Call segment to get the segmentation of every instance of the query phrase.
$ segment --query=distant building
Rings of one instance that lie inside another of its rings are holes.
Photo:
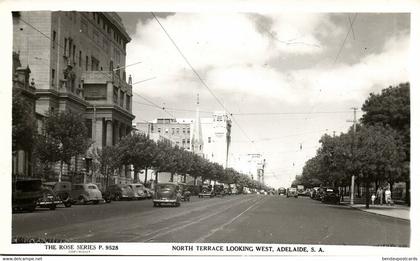
[[[231,155],[230,160],[230,166],[241,173],[248,175],[252,179],[256,180],[264,184],[264,174],[265,160],[261,154],[254,154],[250,153],[248,154],[240,154],[235,156]]]
[[[89,170],[90,163],[95,160],[97,150],[105,146],[113,146],[124,136],[130,132],[134,116],[132,112],[132,92],[131,79],[126,82],[125,64],[126,50],[126,45],[131,39],[127,33],[120,17],[115,12],[35,11],[25,11],[21,12],[13,12],[13,50],[20,54],[22,64],[27,65],[32,69],[31,77],[35,79],[36,85],[36,112],[43,115],[50,111],[63,111],[68,110],[79,113],[83,113],[90,137],[94,143],[87,153],[72,161],[70,168],[71,171]],[[127,167],[122,167],[118,177],[114,182],[121,183],[131,182]],[[101,182],[101,176],[90,171],[87,178],[94,182]],[[82,181],[79,176],[77,181]]]
[[[227,113],[223,112],[214,112],[211,118],[199,118],[200,123],[197,127],[197,114],[195,119],[157,119],[151,122],[137,122],[135,126],[140,131],[151,136],[151,139],[156,134],[171,141],[171,143],[180,147],[194,152],[212,162],[216,162],[224,167],[228,167],[230,143],[231,139],[231,120]],[[195,143],[195,149],[193,146]]]
[[[154,140],[165,139],[171,142],[171,144],[176,145],[182,148],[189,150],[190,149],[191,123],[179,123],[176,119],[166,118],[160,118],[150,122],[136,122],[135,126],[137,130],[150,136]]]

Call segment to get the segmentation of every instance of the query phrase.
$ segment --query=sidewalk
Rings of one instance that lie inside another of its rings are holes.
[[[354,208],[367,212],[391,217],[398,218],[406,220],[410,220],[410,207],[406,205],[402,205],[394,204],[393,206],[389,206],[385,204],[381,205],[369,205],[369,209],[366,209],[366,208],[365,204],[360,204],[360,203],[356,201],[354,205],[350,205],[350,201],[348,197],[346,198],[345,196],[344,200],[341,204],[347,205]]]

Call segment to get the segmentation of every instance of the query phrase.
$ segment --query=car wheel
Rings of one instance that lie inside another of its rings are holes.
[[[79,199],[80,204],[84,204],[83,205],[87,204],[87,203],[86,199],[82,196],[80,196]]]
[[[115,197],[115,201],[120,201],[121,200],[121,196],[118,194],[116,194]]]

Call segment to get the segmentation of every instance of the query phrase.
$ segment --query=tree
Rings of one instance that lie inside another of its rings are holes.
[[[120,155],[120,160],[121,164],[127,165],[132,164],[134,169],[134,182],[139,182],[138,172],[142,169],[151,166],[155,156],[155,146],[153,141],[148,138],[145,134],[141,133],[135,133],[131,135],[128,135],[121,139],[117,147],[118,154]]]
[[[16,90],[13,90],[12,109],[12,150],[15,151],[19,149],[30,151],[33,147],[37,131],[36,119],[35,117],[33,105],[24,98],[20,91]]]
[[[98,158],[100,165],[101,173],[105,174],[106,182],[106,188],[109,184],[109,180],[111,174],[112,175],[116,169],[118,169],[121,164],[121,155],[118,150],[116,146],[106,146],[101,149],[98,154]]]
[[[366,208],[369,208],[369,202],[370,198],[369,194],[370,184],[377,180],[381,181],[400,180],[403,169],[403,164],[405,157],[405,153],[400,140],[396,131],[388,127],[384,127],[380,125],[362,127],[356,134],[355,151],[353,166],[359,174],[358,176],[365,185],[366,193]]]
[[[60,113],[50,113],[46,119],[45,124],[45,138],[41,138],[37,148],[38,152],[46,151],[44,149],[49,148],[57,154],[47,153],[43,153],[44,160],[52,162],[60,161],[60,171],[58,181],[61,181],[63,167],[63,163],[66,163],[69,168],[72,157],[85,153],[91,143],[91,142],[87,136],[87,129],[85,125],[84,119],[82,114],[76,113],[69,111],[65,111]],[[46,146],[44,148],[40,148],[39,146]]]
[[[410,190],[410,173],[409,169],[410,161],[410,83],[404,83],[394,87],[390,86],[389,88],[385,89],[379,94],[375,94],[371,93],[369,97],[365,102],[362,109],[365,113],[361,119],[361,122],[366,125],[375,125],[380,124],[384,126],[389,126],[398,132],[399,137],[402,141],[402,145],[406,156],[404,164],[403,177],[407,185],[407,192]],[[409,204],[410,202],[410,193],[406,193],[407,197],[406,199]]]

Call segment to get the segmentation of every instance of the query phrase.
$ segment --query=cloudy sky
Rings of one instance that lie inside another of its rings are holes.
[[[325,133],[330,134],[344,132],[352,125],[347,121],[353,119],[352,107],[360,108],[370,92],[378,92],[385,87],[408,81],[408,58],[410,34],[410,15],[392,13],[288,13],[268,14],[246,13],[155,13],[159,20],[183,54],[223,105],[235,118],[232,130],[232,153],[261,153],[267,161],[265,180],[272,187],[289,186],[295,175],[300,174],[305,161],[314,156],[319,145],[318,140]],[[223,109],[189,67],[160,26],[150,13],[119,13],[132,39],[127,48],[127,64],[140,63],[126,68],[133,77],[133,82],[141,82],[133,85],[133,110],[137,121],[151,120],[160,117],[169,117],[169,114],[150,105],[150,101],[160,106],[173,109],[168,112],[178,118],[192,118],[194,114],[196,93],[200,93],[202,117],[210,116],[209,112]],[[363,114],[359,109],[356,116]]]

